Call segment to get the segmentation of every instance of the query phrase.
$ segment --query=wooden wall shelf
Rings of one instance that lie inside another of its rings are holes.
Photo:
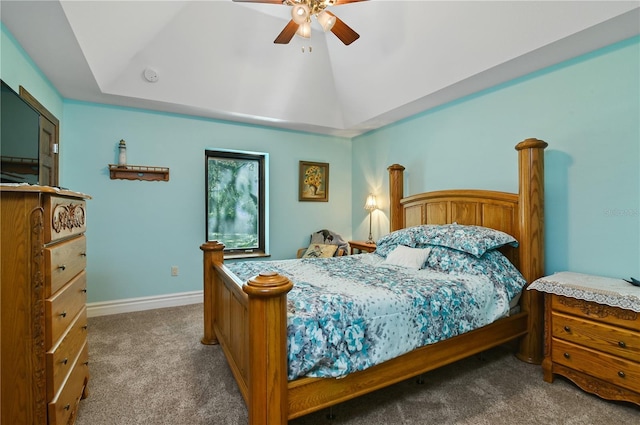
[[[169,181],[169,168],[165,167],[144,166],[128,165],[123,167],[109,163],[110,178],[113,179],[139,180],[148,181]]]

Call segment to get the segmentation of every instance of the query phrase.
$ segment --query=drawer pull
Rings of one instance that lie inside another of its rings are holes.
[[[68,358],[65,358],[60,362],[64,365],[66,365],[68,362]]]
[[[568,326],[564,326],[564,330],[569,333],[571,333],[571,328]]]
[[[87,366],[90,364],[88,363],[90,362],[86,361],[82,363],[84,364],[83,365]]]
[[[85,257],[88,255],[84,252],[83,252],[81,253],[80,254],[81,257]]]
[[[70,404],[68,404],[64,406],[64,410],[68,410],[66,411],[70,410]]]
[[[83,293],[87,293],[87,289],[85,288],[84,288],[80,291]]]
[[[568,359],[570,358],[570,354],[566,352],[562,355],[567,359]]]
[[[59,317],[65,318],[67,314],[66,311],[64,311],[58,315],[61,316]]]
[[[619,341],[618,343],[619,347],[624,348],[626,348],[626,343],[623,341]]]
[[[618,374],[619,377],[621,378],[625,378],[626,375],[625,374],[623,371],[619,371]]]
[[[89,325],[84,325],[80,328],[83,330],[87,330],[88,326]]]
[[[63,265],[58,266],[58,270],[59,269],[63,271],[66,269],[66,265],[63,264]]]

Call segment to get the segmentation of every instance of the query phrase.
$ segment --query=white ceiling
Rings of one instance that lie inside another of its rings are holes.
[[[332,34],[316,28],[308,42],[296,36],[289,45],[274,45],[273,41],[291,17],[288,5],[237,3],[230,0],[189,1],[88,1],[0,1],[0,18],[45,75],[65,98],[165,111],[328,134],[351,137],[461,97],[560,62],[640,33],[640,1],[411,1],[371,0],[332,7],[331,11],[361,35],[359,40],[346,47]],[[158,82],[148,82],[143,75],[148,67],[158,74]]]

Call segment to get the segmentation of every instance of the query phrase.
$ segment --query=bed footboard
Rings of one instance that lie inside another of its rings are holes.
[[[247,405],[250,425],[286,424],[288,419],[287,341],[286,296],[293,286],[289,279],[270,271],[263,272],[244,283],[239,281],[223,264],[224,245],[217,242],[207,242],[201,246],[204,256],[204,331],[203,344],[220,344]]]

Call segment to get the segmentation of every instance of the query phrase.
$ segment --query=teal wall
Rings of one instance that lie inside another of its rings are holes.
[[[517,153],[513,148],[519,141],[533,136],[549,143],[545,156],[545,187],[546,273],[566,270],[617,277],[640,276],[640,37],[630,39],[561,64],[451,103],[357,138],[353,139],[353,213],[354,237],[364,237],[368,232],[368,216],[358,205],[370,191],[388,197],[387,166],[396,162],[406,167],[405,190],[407,194],[447,188],[470,188],[517,191]],[[388,232],[388,200],[386,205],[374,218],[376,237]]]
[[[62,99],[7,30],[2,26],[0,77],[15,89],[21,84],[61,120],[61,185],[92,195],[88,206],[89,302],[95,302],[201,290],[202,263],[199,245],[204,241],[204,150],[219,148],[266,152],[269,156],[270,195],[269,199],[271,259],[292,258],[297,248],[307,245],[309,233],[326,226],[349,238],[365,239],[368,234],[368,213],[362,208],[368,192],[375,193],[382,208],[373,214],[375,239],[388,232],[388,184],[386,166],[397,162],[407,167],[405,186],[407,193],[448,188],[473,188],[515,191],[517,170],[515,143],[531,136],[546,140],[550,145],[546,152],[546,272],[569,270],[613,276],[640,276],[640,123],[640,38],[636,37],[579,58],[418,115],[351,140],[206,119]],[[330,201],[326,203],[298,202],[297,178],[299,160],[330,162]],[[170,167],[170,182],[150,182],[110,180],[107,165],[117,160],[117,142],[127,140],[129,164]],[[170,277],[170,267],[176,265],[181,270],[178,277]]]
[[[204,153],[206,149],[232,149],[267,153],[269,170],[269,245],[272,259],[294,258],[298,248],[307,246],[311,232],[327,227],[349,238],[351,231],[351,142],[346,139],[242,125],[192,117],[64,100],[65,124],[63,138],[66,146],[63,154],[66,164],[74,164],[64,170],[62,181],[65,186],[90,194],[93,198],[88,204],[89,301],[111,300],[198,290],[202,288],[202,254],[199,247],[205,238],[205,202]],[[298,202],[298,176],[300,160],[330,163],[330,179],[329,202]],[[120,139],[126,140],[128,164],[170,167],[170,182],[147,182],[110,179],[107,165],[117,161],[117,145]],[[170,276],[171,265],[179,266],[179,277]]]
[[[308,246],[310,233],[323,228],[330,228],[347,238],[351,237],[351,143],[349,139],[278,130],[193,117],[80,102],[61,98],[6,28],[2,26],[2,58],[0,77],[17,90],[17,85],[23,85],[61,120],[61,154],[60,185],[92,195],[88,205],[88,301],[96,302],[193,291],[202,289],[202,255],[199,247],[205,238],[204,175],[204,149],[234,149],[267,153],[269,158],[269,246],[272,259],[293,258],[298,248]],[[329,202],[298,202],[298,169],[300,160],[330,163]],[[170,167],[170,182],[150,182],[115,180],[109,179],[108,164],[117,162],[117,145],[120,139],[127,140],[129,164]],[[179,266],[179,276],[170,277],[170,267]]]
[[[2,22],[0,22],[0,75],[3,81],[18,93],[20,84],[55,116],[61,122],[63,118],[63,99],[55,88],[32,60],[26,53]]]

